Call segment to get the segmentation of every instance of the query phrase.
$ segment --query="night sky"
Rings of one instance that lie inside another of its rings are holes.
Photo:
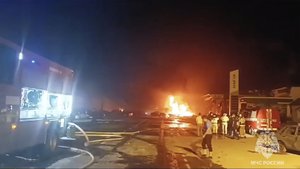
[[[300,1],[253,1],[245,2],[233,1],[229,3],[224,1],[206,1],[170,0],[166,1],[154,0],[150,1],[144,0],[129,1],[125,0],[77,0],[25,1],[0,0],[0,36],[15,42],[34,52],[74,69],[77,75],[77,87],[79,95],[107,97],[113,99],[120,100],[128,104],[141,107],[152,105],[160,101],[165,94],[176,93],[187,94],[228,93],[229,71],[235,69],[240,69],[240,87],[243,92],[252,89],[272,89],[285,86],[300,85],[300,47]]]

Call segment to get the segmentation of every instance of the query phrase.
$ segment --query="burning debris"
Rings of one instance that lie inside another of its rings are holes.
[[[172,96],[172,95],[168,97],[168,104],[167,102],[168,114],[171,115],[172,115],[180,117],[190,117],[194,115],[194,114],[190,109],[188,104],[184,102],[178,97]]]

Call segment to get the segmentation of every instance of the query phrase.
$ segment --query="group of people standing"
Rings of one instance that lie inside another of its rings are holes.
[[[202,150],[201,154],[205,156],[207,156],[207,148],[209,151],[208,156],[212,158],[212,146],[211,142],[213,133],[214,134],[220,134],[229,136],[230,138],[234,138],[238,139],[241,138],[245,138],[245,118],[240,114],[238,115],[232,114],[229,118],[225,112],[221,117],[213,113],[209,113],[208,115],[204,115],[202,116],[200,112],[199,114],[196,118],[197,128],[197,132],[198,136],[202,136],[203,137],[202,144]]]
[[[227,116],[226,112],[221,116],[219,116],[213,113],[208,113],[210,114],[206,116],[208,118],[212,125],[212,134],[217,134],[228,135],[229,137],[236,138],[244,138],[245,136],[245,117],[241,114],[237,115],[235,114],[231,114],[231,116]],[[202,127],[204,127],[203,117],[200,112],[199,114],[196,118],[197,128],[197,132],[198,136],[202,136],[203,130],[206,129]]]

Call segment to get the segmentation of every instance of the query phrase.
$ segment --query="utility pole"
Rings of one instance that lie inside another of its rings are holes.
[[[166,160],[167,156],[166,158],[167,154],[165,145],[164,134],[165,134],[164,131],[165,133],[164,128],[164,118],[162,118],[161,121],[160,127],[159,142],[159,146],[162,152],[161,154],[163,155],[162,159],[162,163],[164,167],[167,166],[166,161],[167,163],[167,158]]]

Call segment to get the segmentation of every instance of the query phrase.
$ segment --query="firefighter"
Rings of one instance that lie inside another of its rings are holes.
[[[229,116],[228,127],[227,133],[230,138],[232,135],[233,121],[232,114]]]
[[[213,134],[217,134],[218,130],[218,123],[219,117],[218,119],[217,115],[214,114],[212,120],[211,119],[212,125],[212,130]]]
[[[203,120],[205,124],[204,127],[205,131],[203,136],[202,145],[202,153],[201,151],[202,156],[207,156],[207,147],[209,151],[209,158],[212,158],[212,124],[210,120],[207,116],[203,116]]]
[[[225,112],[221,118],[222,124],[222,133],[223,135],[227,135],[227,132],[228,128],[227,130],[228,126],[228,123],[229,119],[226,113]]]
[[[197,128],[197,134],[198,136],[202,136],[203,134],[202,129],[203,131],[203,122],[202,117],[200,112],[196,118]]]
[[[235,114],[231,114],[230,119],[229,117],[228,128],[228,133],[229,137],[233,138],[235,135],[235,134],[237,127],[237,123]]]
[[[239,127],[239,116],[237,116],[234,114],[233,113],[233,117],[232,121],[233,119],[232,128],[232,138],[235,139],[233,138],[238,139],[239,139],[238,129]]]
[[[238,115],[240,116],[239,121],[239,134],[241,138],[246,138],[245,133],[245,119],[243,115],[242,114]]]
[[[218,133],[222,133],[222,124],[221,115],[219,119],[218,117]]]

